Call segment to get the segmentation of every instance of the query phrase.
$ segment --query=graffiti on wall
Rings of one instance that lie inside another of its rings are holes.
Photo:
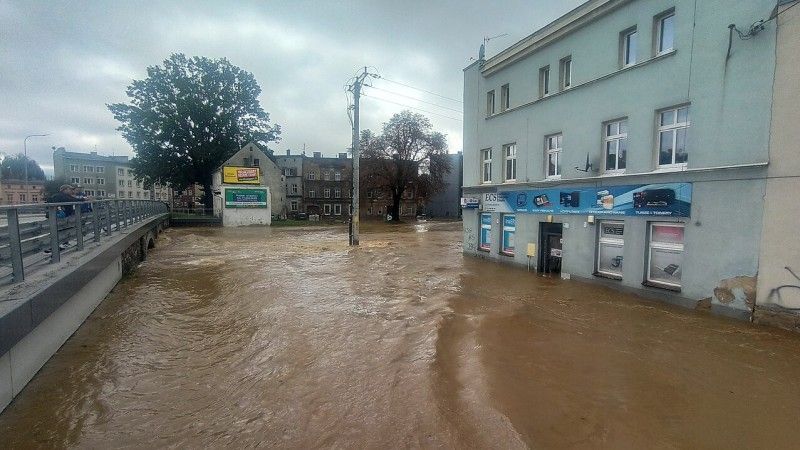
[[[471,226],[465,224],[463,229],[464,237],[464,249],[473,249],[477,248],[476,234]]]
[[[784,268],[796,279],[798,284],[785,284],[772,289],[769,294],[767,298],[768,301],[773,302],[773,298],[777,299],[777,301],[783,305],[784,301],[782,297],[782,293],[789,291],[796,290],[800,290],[800,277],[788,266]],[[795,308],[783,307],[784,309],[796,311],[800,311],[800,308]]]

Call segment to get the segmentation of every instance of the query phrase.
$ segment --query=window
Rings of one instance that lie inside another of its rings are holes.
[[[608,276],[614,278],[622,278],[624,240],[624,222],[616,221],[600,221],[598,233],[599,232],[597,253],[596,274]]]
[[[298,202],[296,201],[291,201],[290,204],[290,210],[295,212],[298,211]]]
[[[86,172],[93,173],[94,171],[94,166],[85,166],[87,165],[83,166],[83,171]]]
[[[571,56],[563,58],[560,62],[560,86],[561,90],[569,89],[572,85],[571,79],[572,63]]]
[[[103,178],[97,178],[96,181],[98,185],[104,185],[105,183],[105,179]]]
[[[489,116],[493,115],[495,112],[495,94],[494,90],[487,92],[487,95],[486,115]]]
[[[656,27],[656,31],[655,35],[656,39],[656,56],[673,50],[674,46],[674,11],[670,11],[668,12],[656,17],[655,21]]]
[[[309,192],[309,196],[310,198],[314,198],[315,196],[315,191],[314,189],[310,189]]]
[[[619,172],[624,172],[626,165],[627,141],[627,120],[620,120],[611,122],[605,124],[603,141],[605,158],[605,171],[610,173]]]
[[[502,224],[502,243],[501,252],[506,255],[513,256],[515,248],[514,238],[515,232],[515,215],[511,214],[503,215]]]
[[[20,202],[25,202],[27,198],[26,195],[27,194],[21,193],[20,192],[19,197]]]
[[[550,66],[546,66],[539,70],[539,97],[541,98],[549,95],[550,75]]]
[[[337,198],[341,198],[341,189],[339,188],[335,188],[334,193],[334,197]]]
[[[330,215],[331,213],[331,204],[324,204],[324,214],[326,215]]]
[[[367,193],[367,197],[369,198],[373,198],[373,192],[372,190],[368,190]]]
[[[136,193],[136,197],[139,198],[141,198],[141,193],[142,195],[141,191],[137,191]]]
[[[83,183],[87,185],[91,185],[94,184],[94,179],[90,178],[84,178]]]
[[[71,180],[71,183],[79,184],[80,182],[80,178],[78,177],[71,177],[70,182]]]
[[[507,182],[516,180],[517,167],[516,144],[508,144],[503,147],[503,151],[505,162],[505,168],[504,178]]]
[[[97,166],[95,169],[96,173],[104,173],[104,167],[102,166]]]
[[[510,89],[508,84],[504,84],[506,85],[501,86],[501,100],[500,111],[506,111],[510,106]]]
[[[334,215],[341,215],[342,211],[342,205],[340,204],[334,204]]]
[[[97,196],[104,197],[106,194],[107,193],[103,190],[99,190],[96,192]]]
[[[127,176],[133,176],[133,173],[131,169],[127,169]]]
[[[482,183],[491,183],[492,179],[491,173],[492,171],[492,149],[487,149],[481,150],[481,155],[482,163],[481,167],[482,175]]]
[[[32,195],[32,202],[36,203],[37,202],[39,201],[38,196],[39,195],[33,194]]]
[[[330,172],[326,170],[326,171],[323,172],[323,175],[324,181],[330,181]]]
[[[123,180],[119,180],[118,182],[118,186],[120,187],[124,187],[125,185],[125,181]]]
[[[256,158],[254,158],[253,161],[253,167],[259,167],[260,165],[260,159]]]
[[[552,135],[545,138],[546,156],[546,178],[561,178],[561,168],[562,134],[555,134],[557,135]]]
[[[308,180],[316,180],[316,176],[315,172],[309,172],[307,176]]]
[[[334,180],[337,181],[341,181],[341,173],[337,171],[334,175]]]
[[[78,165],[76,164],[71,164],[69,167],[71,172],[78,172]]]
[[[118,176],[124,176],[124,169],[120,168],[118,168],[117,173]]]
[[[123,191],[119,191],[118,193],[118,197],[123,198],[125,197],[125,192]]]
[[[660,168],[667,167],[685,167],[688,160],[688,155],[686,147],[688,129],[690,125],[689,110],[689,105],[678,108],[666,110],[659,113],[658,142],[658,165]]]
[[[128,196],[129,198],[133,198],[133,191],[128,191]]]
[[[647,281],[654,284],[674,288],[681,288],[682,260],[684,248],[684,225],[679,223],[650,223],[647,272]]]
[[[127,180],[127,185],[128,187],[132,187],[132,180]]]
[[[623,67],[627,67],[636,63],[637,57],[637,29],[634,27],[621,33],[620,47],[621,65]]]
[[[490,251],[491,245],[491,214],[487,213],[482,213],[480,217],[480,229],[479,246],[479,250]]]
[[[295,184],[294,183],[291,187],[291,190],[292,194],[297,194],[298,192],[298,186]]]
[[[331,193],[330,189],[326,188],[325,190],[324,188],[324,198],[330,198],[330,193]]]

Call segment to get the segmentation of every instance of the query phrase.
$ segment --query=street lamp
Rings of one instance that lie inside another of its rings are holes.
[[[25,201],[28,201],[29,188],[28,183],[28,168],[27,147],[27,140],[32,137],[42,137],[49,136],[49,134],[33,134],[25,137],[24,140],[24,186],[26,197]]]

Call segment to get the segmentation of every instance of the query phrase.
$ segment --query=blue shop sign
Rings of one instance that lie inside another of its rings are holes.
[[[507,191],[494,194],[483,194],[483,211],[506,213],[558,214],[563,215],[632,216],[690,217],[692,192],[692,183],[668,183],[660,184],[613,186],[585,188],[573,188],[569,187],[518,191]]]

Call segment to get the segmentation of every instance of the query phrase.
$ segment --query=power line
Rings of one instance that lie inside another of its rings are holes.
[[[455,98],[449,97],[427,90],[419,88],[400,82],[389,79],[379,75],[378,78],[382,80],[402,86],[419,91],[423,92],[452,101],[459,103],[463,103],[463,101]]]
[[[362,93],[362,96],[382,101],[400,106],[420,111],[425,113],[439,116],[453,120],[459,121],[463,121],[463,119],[451,117],[443,114],[425,110],[423,109],[393,101],[378,97]]]
[[[389,93],[390,94],[395,95],[416,101],[437,107],[460,113],[464,112],[460,109],[457,109],[441,105],[431,102],[423,100],[413,97],[388,90],[379,87],[371,86],[364,86],[370,88]]]

